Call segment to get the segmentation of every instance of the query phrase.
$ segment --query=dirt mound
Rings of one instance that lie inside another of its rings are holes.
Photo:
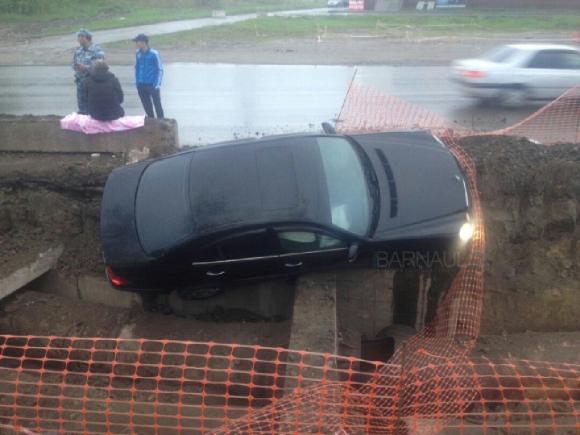
[[[580,227],[577,222],[580,206],[580,146],[568,144],[545,146],[536,144],[524,139],[502,136],[479,136],[462,139],[461,144],[473,158],[477,166],[478,180],[486,227],[487,241],[484,312],[482,322],[482,333],[575,330],[580,329]]]
[[[495,336],[481,336],[474,350],[474,356],[480,357],[483,356],[495,360],[503,358],[525,359],[533,361],[549,361],[552,363],[561,363],[578,364],[580,360],[580,332],[558,332],[546,333],[528,332],[518,334]]]
[[[133,309],[117,308],[50,294],[26,291],[9,298],[2,305],[2,314],[0,318],[0,330],[2,334],[70,337],[116,337],[176,340],[230,342],[241,344],[259,344],[267,346],[288,346],[289,340],[290,326],[288,321],[272,322],[259,321],[247,322],[241,321],[222,323],[209,320],[187,319]]]

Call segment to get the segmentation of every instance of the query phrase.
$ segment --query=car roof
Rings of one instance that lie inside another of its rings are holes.
[[[296,134],[221,143],[196,150],[191,158],[188,194],[197,235],[251,225],[284,221],[308,222],[322,225],[330,225],[330,211],[328,207],[320,157],[317,150],[317,138],[326,135],[314,134]]]
[[[200,152],[210,150],[218,147],[242,145],[258,144],[261,143],[287,139],[288,138],[301,138],[314,137],[329,136],[324,133],[317,133],[313,132],[311,133],[292,133],[275,135],[261,136],[230,140],[206,145],[194,149],[195,152]]]
[[[521,43],[519,44],[508,44],[508,47],[514,48],[520,50],[529,51],[552,50],[564,50],[579,51],[577,47],[566,45],[561,44],[539,43]]]

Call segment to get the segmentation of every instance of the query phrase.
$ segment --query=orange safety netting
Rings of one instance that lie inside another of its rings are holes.
[[[439,307],[434,321],[398,349],[389,363],[372,362],[326,354],[227,344],[143,340],[0,336],[0,422],[6,430],[34,433],[188,433],[264,433],[379,434],[484,433],[580,433],[580,365],[554,364],[516,360],[494,361],[469,357],[479,331],[483,297],[485,234],[474,164],[457,144],[455,138],[471,134],[435,114],[369,88],[353,85],[348,93],[338,125],[342,133],[363,132],[420,127],[434,131],[449,146],[467,176],[472,202],[471,213],[476,230],[467,256]],[[523,122],[503,132],[527,136],[546,143],[578,140],[578,92],[576,88]]]
[[[375,132],[399,129],[417,128],[429,130],[438,135],[447,135],[450,130],[455,137],[470,136],[480,134],[521,136],[548,145],[560,142],[565,143],[580,143],[580,86],[570,89],[558,98],[515,125],[500,130],[482,133],[473,132],[446,119],[440,115],[391,95],[386,94],[374,88],[356,84],[352,84],[347,96],[338,121],[338,129],[342,132]]]
[[[580,425],[580,365],[556,364],[514,360],[496,361],[433,356],[430,344],[414,357],[424,359],[424,365],[370,362],[329,355],[250,346],[146,340],[15,337],[4,336],[0,346],[0,425],[38,433],[53,431],[64,433],[339,433],[433,433],[442,429],[447,433],[496,433],[500,430],[524,430],[516,433],[576,433]]]
[[[495,132],[495,134],[501,134],[526,137],[531,140],[540,142],[545,144],[564,143],[576,143],[580,142],[580,86],[569,90],[557,99],[542,108],[531,116],[519,123],[506,129]]]

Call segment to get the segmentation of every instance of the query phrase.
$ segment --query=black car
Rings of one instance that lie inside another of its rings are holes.
[[[454,157],[440,140],[425,131],[401,131],[363,135],[305,134],[236,141],[198,148],[177,154],[116,169],[106,182],[101,211],[101,234],[108,279],[117,288],[132,290],[186,290],[201,297],[241,280],[298,274],[330,263],[353,263],[360,254],[405,249],[437,248],[465,244],[472,232],[469,220],[469,197],[464,177]]]

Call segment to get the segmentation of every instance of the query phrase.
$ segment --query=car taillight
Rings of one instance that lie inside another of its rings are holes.
[[[114,286],[118,287],[122,287],[126,286],[130,284],[130,281],[114,272],[112,268],[109,266],[106,267],[106,272],[109,279]]]
[[[467,70],[462,72],[463,77],[468,78],[483,78],[487,76],[486,72],[471,70]]]

